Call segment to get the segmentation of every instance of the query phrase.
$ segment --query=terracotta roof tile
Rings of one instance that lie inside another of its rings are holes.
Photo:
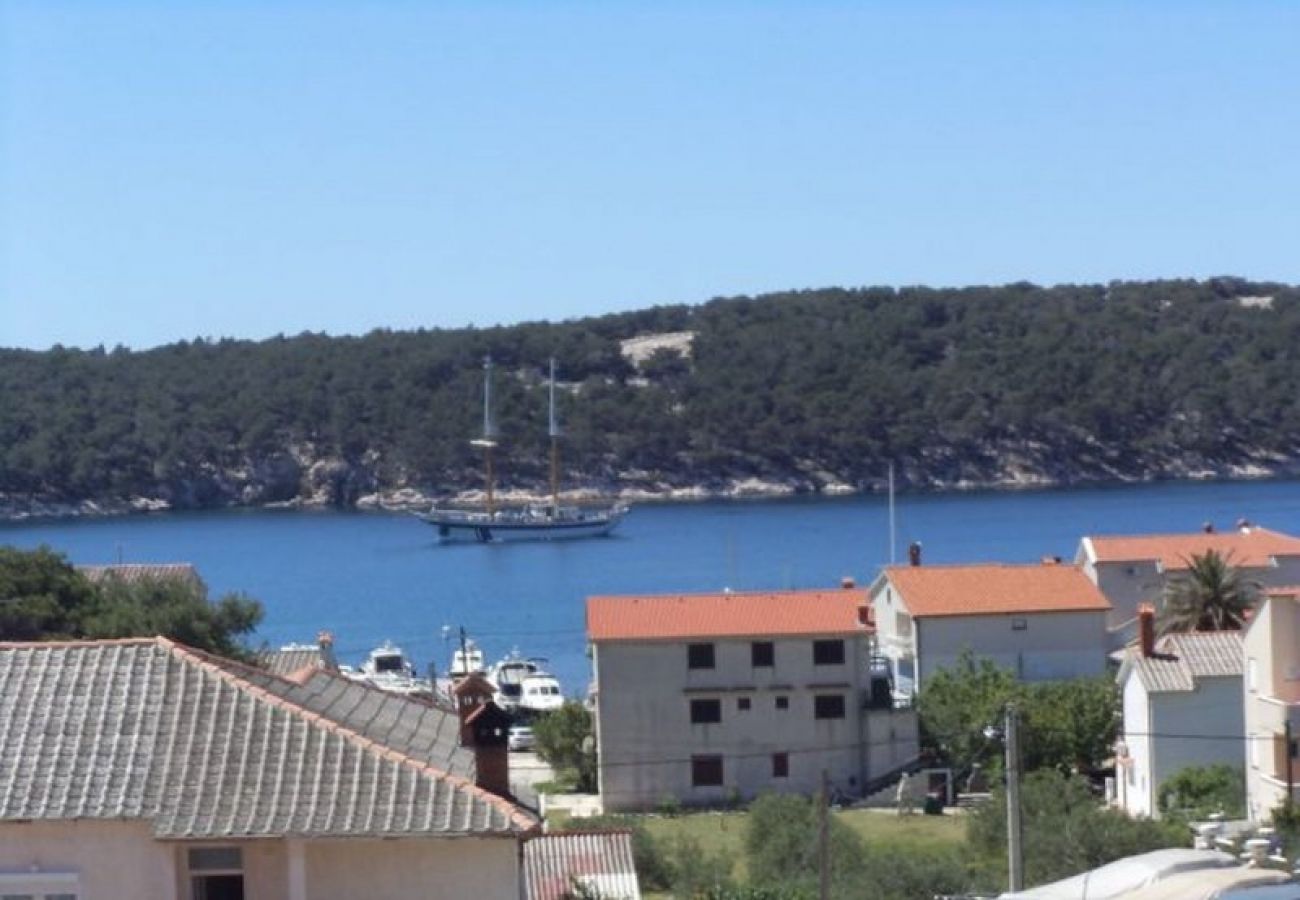
[[[915,617],[954,616],[1049,612],[1106,611],[1112,607],[1105,597],[1078,566],[1055,564],[1013,565],[999,564],[931,566],[893,566],[884,568],[884,575],[899,593],[910,614]]]
[[[1138,647],[1131,646],[1125,649],[1125,671],[1133,670],[1149,693],[1188,692],[1195,690],[1197,679],[1215,677],[1241,677],[1243,669],[1243,644],[1241,631],[1197,632],[1169,635],[1160,639],[1156,646],[1156,656],[1143,657]]]
[[[1156,560],[1164,570],[1186,569],[1192,555],[1202,555],[1212,550],[1227,558],[1235,565],[1255,568],[1271,566],[1276,556],[1300,556],[1300,539],[1259,526],[1234,531],[1124,536],[1092,536],[1084,539],[1085,547],[1091,546],[1090,558],[1098,562],[1130,562]]]
[[[861,633],[864,629],[859,620],[859,609],[867,606],[866,591],[854,587],[821,590],[634,596],[594,596],[587,600],[587,632],[590,640],[648,640],[705,637],[740,637]]]

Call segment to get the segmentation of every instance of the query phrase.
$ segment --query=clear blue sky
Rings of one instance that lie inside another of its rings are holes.
[[[508,3],[0,2],[0,346],[149,346],[183,337],[454,326],[573,316],[722,295],[828,285],[1047,282],[1225,274],[1300,282],[1300,3],[1282,3]]]

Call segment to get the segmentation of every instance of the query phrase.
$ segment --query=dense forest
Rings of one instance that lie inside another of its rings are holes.
[[[903,486],[1092,481],[1287,471],[1300,457],[1300,288],[1222,278],[1042,287],[828,289],[734,298],[571,321],[464,330],[376,331],[358,338],[309,334],[258,341],[197,339],[143,351],[121,349],[0,350],[0,498],[10,511],[30,502],[157,500],[178,507],[301,501],[350,504],[367,495],[404,488],[443,496],[480,485],[477,456],[467,441],[480,430],[481,358],[496,359],[501,478],[507,487],[534,488],[545,483],[546,361],[554,355],[560,367],[566,484],[608,491],[700,487],[717,491],[755,479],[799,490],[878,488],[891,460]],[[640,335],[693,331],[688,354],[664,348],[639,361],[624,354],[620,342]]]

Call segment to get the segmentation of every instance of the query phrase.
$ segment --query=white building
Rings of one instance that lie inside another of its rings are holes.
[[[1288,785],[1293,790],[1300,777],[1300,766],[1296,765],[1296,735],[1300,735],[1300,586],[1271,589],[1245,629],[1244,640],[1245,666],[1244,711],[1246,739],[1246,781],[1248,814],[1253,821],[1267,821],[1274,810],[1286,800]]]
[[[896,688],[905,694],[918,691],[928,676],[941,669],[954,667],[966,650],[990,660],[1028,681],[1102,675],[1106,667],[1107,638],[1105,620],[1111,605],[1078,567],[1054,563],[1028,565],[996,564],[886,567],[870,589],[878,652],[888,659]]]
[[[1191,533],[1126,536],[1089,536],[1082,539],[1075,561],[1110,601],[1112,609],[1107,622],[1111,635],[1111,649],[1119,649],[1135,639],[1138,603],[1149,602],[1160,611],[1164,592],[1169,579],[1187,571],[1191,557],[1214,551],[1249,578],[1267,586],[1300,584],[1300,539],[1257,526],[1245,526],[1231,531],[1203,531]]]
[[[1123,722],[1117,755],[1115,802],[1132,816],[1158,816],[1158,791],[1165,781],[1187,767],[1222,764],[1241,769],[1244,727],[1242,697],[1243,645],[1241,632],[1195,632],[1155,638],[1154,610],[1140,611],[1139,641],[1126,649],[1118,676],[1123,706]]]
[[[886,673],[871,663],[866,592],[851,587],[820,591],[593,597],[587,601],[587,629],[592,648],[600,790],[605,810],[643,809],[668,801],[689,805],[710,805],[771,791],[815,792],[826,769],[834,789],[855,796],[914,760],[919,751],[914,711],[894,708]]]

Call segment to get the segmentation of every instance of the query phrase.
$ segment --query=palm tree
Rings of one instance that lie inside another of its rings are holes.
[[[1231,564],[1230,558],[1211,550],[1202,555],[1193,554],[1184,560],[1188,566],[1185,571],[1171,578],[1165,586],[1159,630],[1161,634],[1195,631],[1237,630],[1243,627],[1249,612],[1256,604],[1262,592],[1261,584],[1245,577],[1240,570]]]

